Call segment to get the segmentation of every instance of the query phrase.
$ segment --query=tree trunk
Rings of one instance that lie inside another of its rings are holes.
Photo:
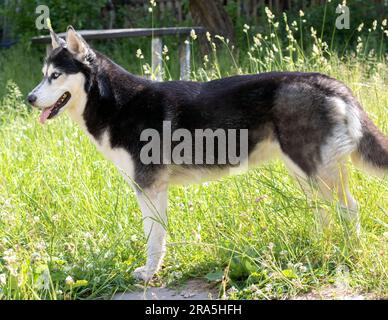
[[[220,0],[208,1],[210,0],[189,0],[189,7],[191,15],[195,24],[200,25],[204,27],[213,35],[220,35],[233,41],[234,37],[234,30],[232,22],[230,18],[224,8]]]

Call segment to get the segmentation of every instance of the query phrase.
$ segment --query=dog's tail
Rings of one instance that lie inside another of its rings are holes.
[[[360,119],[362,134],[359,140],[356,151],[352,155],[352,160],[354,164],[362,169],[379,176],[386,174],[388,174],[388,138],[381,132],[367,115],[365,111],[361,108],[361,115]]]

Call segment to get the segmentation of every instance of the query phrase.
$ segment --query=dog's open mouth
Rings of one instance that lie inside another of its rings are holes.
[[[47,119],[51,119],[56,116],[62,107],[64,107],[69,100],[71,96],[70,92],[65,92],[56,102],[56,103],[49,107],[44,108],[41,114],[39,119],[41,124],[44,124]]]

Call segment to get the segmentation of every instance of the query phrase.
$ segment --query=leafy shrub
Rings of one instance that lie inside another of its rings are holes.
[[[11,80],[7,81],[5,92],[6,93],[0,102],[0,117],[1,121],[6,121],[12,115],[18,114],[19,115],[26,115],[27,108],[24,102],[23,94],[21,92],[19,88],[15,82]]]

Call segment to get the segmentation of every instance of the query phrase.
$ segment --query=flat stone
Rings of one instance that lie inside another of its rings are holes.
[[[206,281],[198,279],[193,279],[195,280],[190,280],[183,285],[178,288],[154,287],[146,287],[142,290],[129,292],[124,292],[115,294],[112,298],[114,300],[213,300],[218,298],[218,290],[210,285]]]

